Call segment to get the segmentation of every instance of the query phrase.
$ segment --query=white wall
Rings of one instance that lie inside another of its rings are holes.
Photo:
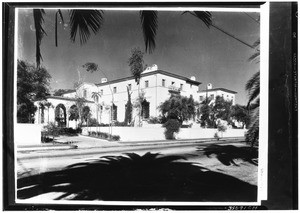
[[[14,132],[14,140],[16,145],[37,145],[41,144],[41,135],[42,125],[36,124],[23,124],[19,123],[15,125]]]
[[[118,135],[121,137],[120,141],[142,141],[161,140],[165,140],[164,131],[165,129],[160,126],[162,125],[152,125],[154,126],[149,125],[149,127],[112,127],[112,135]],[[194,128],[181,128],[176,138],[179,139],[190,139],[213,138],[218,129],[205,129],[198,127]],[[230,137],[244,137],[246,129],[228,129],[223,134],[223,138]],[[87,134],[87,131],[96,131],[96,127],[90,127],[88,129],[83,127],[83,134]],[[104,132],[109,133],[109,127],[100,127],[100,132]],[[99,131],[99,126],[98,129]]]

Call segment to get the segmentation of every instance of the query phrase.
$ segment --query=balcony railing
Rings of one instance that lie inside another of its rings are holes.
[[[171,93],[175,93],[179,94],[181,92],[181,88],[180,88],[172,85],[168,87],[169,92]]]

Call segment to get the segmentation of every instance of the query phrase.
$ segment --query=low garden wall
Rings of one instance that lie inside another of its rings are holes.
[[[142,141],[161,140],[165,140],[164,132],[164,128],[160,126],[138,127],[116,127],[112,126],[112,135],[120,135],[120,141]],[[198,128],[181,128],[179,132],[176,137],[178,139],[186,139],[213,138],[218,129],[205,129],[200,127]],[[246,129],[228,129],[223,133],[223,137],[244,137]],[[97,131],[109,133],[109,127],[84,127],[82,134],[88,135],[88,131]]]
[[[36,145],[41,144],[41,135],[42,125],[36,124],[26,124],[20,123],[15,125],[14,134],[14,140],[16,145]]]

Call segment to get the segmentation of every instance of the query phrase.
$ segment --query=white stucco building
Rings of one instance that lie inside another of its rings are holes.
[[[141,74],[140,85],[137,85],[133,76],[123,78],[109,81],[105,78],[101,79],[101,82],[96,84],[88,83],[83,83],[76,88],[76,90],[66,93],[61,96],[51,96],[47,98],[47,101],[51,103],[52,107],[43,107],[38,101],[34,104],[39,108],[35,116],[35,123],[42,123],[55,122],[55,117],[61,117],[64,126],[74,127],[76,121],[69,121],[69,111],[75,104],[78,97],[86,99],[85,105],[89,107],[91,111],[91,117],[96,119],[101,123],[109,123],[113,121],[123,122],[125,118],[125,113],[128,97],[127,86],[131,95],[131,102],[134,103],[137,99],[139,94],[144,93],[144,100],[142,104],[142,117],[144,121],[152,117],[158,117],[160,114],[158,107],[160,104],[170,97],[173,92],[188,97],[192,96],[196,101],[200,101],[206,94],[215,96],[219,95],[235,100],[235,92],[224,89],[209,89],[203,92],[199,90],[200,83],[194,76],[190,77],[186,77],[158,69],[156,65],[149,67]],[[137,112],[133,111],[132,117],[133,121],[137,119]]]
[[[232,101],[232,104],[235,105],[235,94],[237,94],[237,92],[228,89],[222,88],[213,88],[211,83],[209,83],[206,88],[205,90],[202,90],[198,92],[199,96],[198,102],[199,100],[200,102],[208,98],[213,101],[215,100],[217,96],[223,97],[225,101]]]

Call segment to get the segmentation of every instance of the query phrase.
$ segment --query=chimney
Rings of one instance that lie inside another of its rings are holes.
[[[107,82],[107,78],[101,78],[101,83],[106,83]]]
[[[207,89],[212,89],[212,84],[210,83],[207,84]]]

